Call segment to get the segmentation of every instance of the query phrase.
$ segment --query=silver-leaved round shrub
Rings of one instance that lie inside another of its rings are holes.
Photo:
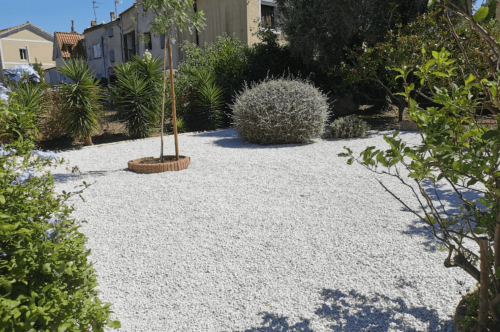
[[[306,80],[291,77],[267,78],[260,82],[245,85],[244,89],[237,94],[231,107],[233,112],[232,119],[233,126],[244,140],[251,143],[264,144],[308,143],[314,138],[322,135],[329,112],[329,106],[327,96]]]
[[[333,138],[353,138],[358,137],[362,138],[366,137],[366,134],[369,129],[369,125],[365,121],[361,119],[356,115],[349,115],[351,116],[342,117],[337,119],[332,123],[331,123],[329,132],[327,134],[328,137]]]

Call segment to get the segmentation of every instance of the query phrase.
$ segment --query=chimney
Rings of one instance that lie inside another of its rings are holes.
[[[112,21],[116,20],[115,13],[114,12],[110,12],[110,17],[111,21]]]
[[[75,32],[74,27],[74,20],[71,20],[72,23],[71,30],[72,33]]]
[[[91,27],[93,27],[97,25],[96,23],[97,22],[92,20],[91,23]]]

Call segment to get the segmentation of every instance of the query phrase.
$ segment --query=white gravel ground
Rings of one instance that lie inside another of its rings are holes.
[[[462,292],[474,287],[473,279],[458,269],[447,269],[442,265],[447,253],[437,250],[437,243],[422,230],[422,224],[380,187],[374,174],[359,165],[348,166],[345,159],[337,156],[345,145],[358,153],[370,145],[386,147],[381,133],[372,132],[367,139],[335,140],[319,140],[313,144],[300,145],[262,146],[245,144],[232,129],[214,132],[180,135],[180,152],[193,158],[188,170],[145,175],[127,171],[127,161],[135,158],[159,155],[160,138],[134,141],[59,153],[73,166],[78,165],[82,176],[69,175],[62,170],[55,171],[58,190],[70,190],[83,181],[94,184],[83,193],[87,202],[76,201],[75,217],[89,221],[83,227],[99,278],[100,299],[110,302],[123,331],[278,331],[282,332],[359,331],[453,331],[453,312]],[[409,192],[391,178],[381,177],[397,194],[413,202]],[[174,147],[173,136],[165,139],[166,153],[172,154]],[[409,142],[418,143],[418,135],[408,132],[401,135]],[[449,205],[455,204],[450,196]]]

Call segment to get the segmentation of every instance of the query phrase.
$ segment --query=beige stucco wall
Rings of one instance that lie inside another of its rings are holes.
[[[22,31],[12,34],[0,39],[3,62],[3,68],[9,68],[21,64],[25,64],[37,62],[42,64],[45,69],[50,68],[55,66],[55,62],[52,60],[53,42],[46,39],[28,30],[22,30]],[[28,60],[21,60],[19,49],[28,47]]]
[[[46,39],[28,30],[21,30],[21,31],[14,33],[8,36],[7,38],[18,39],[24,39],[33,40],[46,41]]]
[[[245,43],[249,42],[248,20],[247,11],[253,12],[252,7],[260,0],[198,0],[197,2],[198,6],[196,7],[204,12],[206,26],[199,34],[200,47],[206,42],[211,43],[215,42],[216,37],[226,33],[230,35],[234,33]]]
[[[247,15],[247,20],[248,42],[249,47],[254,44],[259,42],[259,40],[256,36],[252,35],[255,34],[257,30],[258,26],[257,22],[260,18],[260,4],[259,0],[249,0]]]
[[[234,33],[244,42],[250,46],[259,41],[257,37],[253,35],[256,31],[258,26],[257,22],[260,18],[260,0],[198,0],[198,10],[203,10],[206,20],[206,28],[200,32],[200,47],[206,42],[212,43],[215,42],[216,38],[224,33],[231,35]],[[195,38],[186,36],[186,39],[195,42]]]

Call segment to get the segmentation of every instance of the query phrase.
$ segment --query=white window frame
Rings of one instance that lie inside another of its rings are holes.
[[[28,59],[28,48],[26,47],[22,47],[24,48],[19,48],[20,53],[20,57],[22,61],[28,61],[26,62],[30,61]],[[24,59],[22,55],[24,54]]]
[[[276,27],[275,31],[278,33],[282,33],[277,25],[277,23],[278,23],[276,18],[278,13],[277,12],[277,3],[273,0],[259,0],[259,20],[262,24],[262,13],[261,8],[262,10],[262,5],[271,6],[275,8],[275,22]]]

